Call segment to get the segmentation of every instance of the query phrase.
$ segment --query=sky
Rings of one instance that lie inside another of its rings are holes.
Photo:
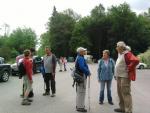
[[[20,28],[26,27],[28,28],[29,27],[33,29],[36,33],[38,37],[39,36],[46,31],[46,23],[48,22],[48,18],[50,17],[53,10],[54,4],[58,12],[60,12],[69,8],[73,9],[75,12],[83,16],[86,16],[90,14],[90,12],[96,5],[103,4],[103,5],[106,9],[112,6],[113,5],[115,6],[125,2],[129,4],[131,8],[131,10],[137,13],[138,14],[143,12],[145,11],[146,13],[149,7],[150,9],[150,0],[0,0],[0,34],[3,35],[5,31],[5,29],[4,24],[8,24],[9,26],[8,32],[10,33],[18,27],[22,27]]]

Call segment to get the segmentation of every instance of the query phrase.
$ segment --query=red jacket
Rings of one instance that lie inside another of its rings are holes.
[[[131,53],[132,52],[127,52],[125,55],[125,63],[126,61],[128,71],[129,77],[130,80],[135,81],[136,77],[136,66],[138,65],[139,61],[140,60]]]
[[[25,67],[27,76],[28,76],[29,80],[32,80],[32,75],[33,71],[32,73],[33,66],[32,64],[33,64],[31,59],[29,58],[24,58],[23,61],[23,63]]]

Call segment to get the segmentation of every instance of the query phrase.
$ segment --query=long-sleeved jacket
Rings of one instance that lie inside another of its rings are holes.
[[[87,64],[84,58],[84,56],[78,55],[76,59],[76,66],[75,66],[79,71],[83,73],[87,76],[89,76],[91,74]]]
[[[139,59],[134,56],[131,52],[127,52],[124,57],[125,57],[125,61],[127,66],[129,78],[130,80],[135,81],[136,79],[136,67],[138,64],[139,63]]]
[[[28,76],[29,80],[32,80],[33,69],[32,71],[33,67],[33,64],[31,59],[29,58],[24,58],[23,61],[23,63],[25,67],[26,71],[26,75]]]
[[[115,64],[113,59],[109,58],[108,61],[107,67],[105,64],[104,60],[102,59],[99,60],[98,68],[97,73],[98,71],[98,79],[99,81],[104,80],[112,80],[114,73],[114,68]]]

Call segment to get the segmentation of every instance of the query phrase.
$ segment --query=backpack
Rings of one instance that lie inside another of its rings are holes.
[[[25,74],[26,76],[26,71],[25,67],[23,63],[23,62],[24,61],[20,62],[18,66],[19,76],[20,80]]]
[[[81,73],[78,69],[77,60],[75,63],[76,66],[72,69],[71,68],[72,73],[71,71],[71,75],[73,78],[73,82],[72,86],[73,88],[75,84],[78,84],[79,86],[79,84],[84,82],[84,78],[83,73]]]

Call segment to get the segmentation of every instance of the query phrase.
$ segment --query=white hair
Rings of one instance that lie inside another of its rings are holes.
[[[117,44],[117,46],[121,47],[126,48],[126,46],[125,42],[121,41],[120,40]]]

